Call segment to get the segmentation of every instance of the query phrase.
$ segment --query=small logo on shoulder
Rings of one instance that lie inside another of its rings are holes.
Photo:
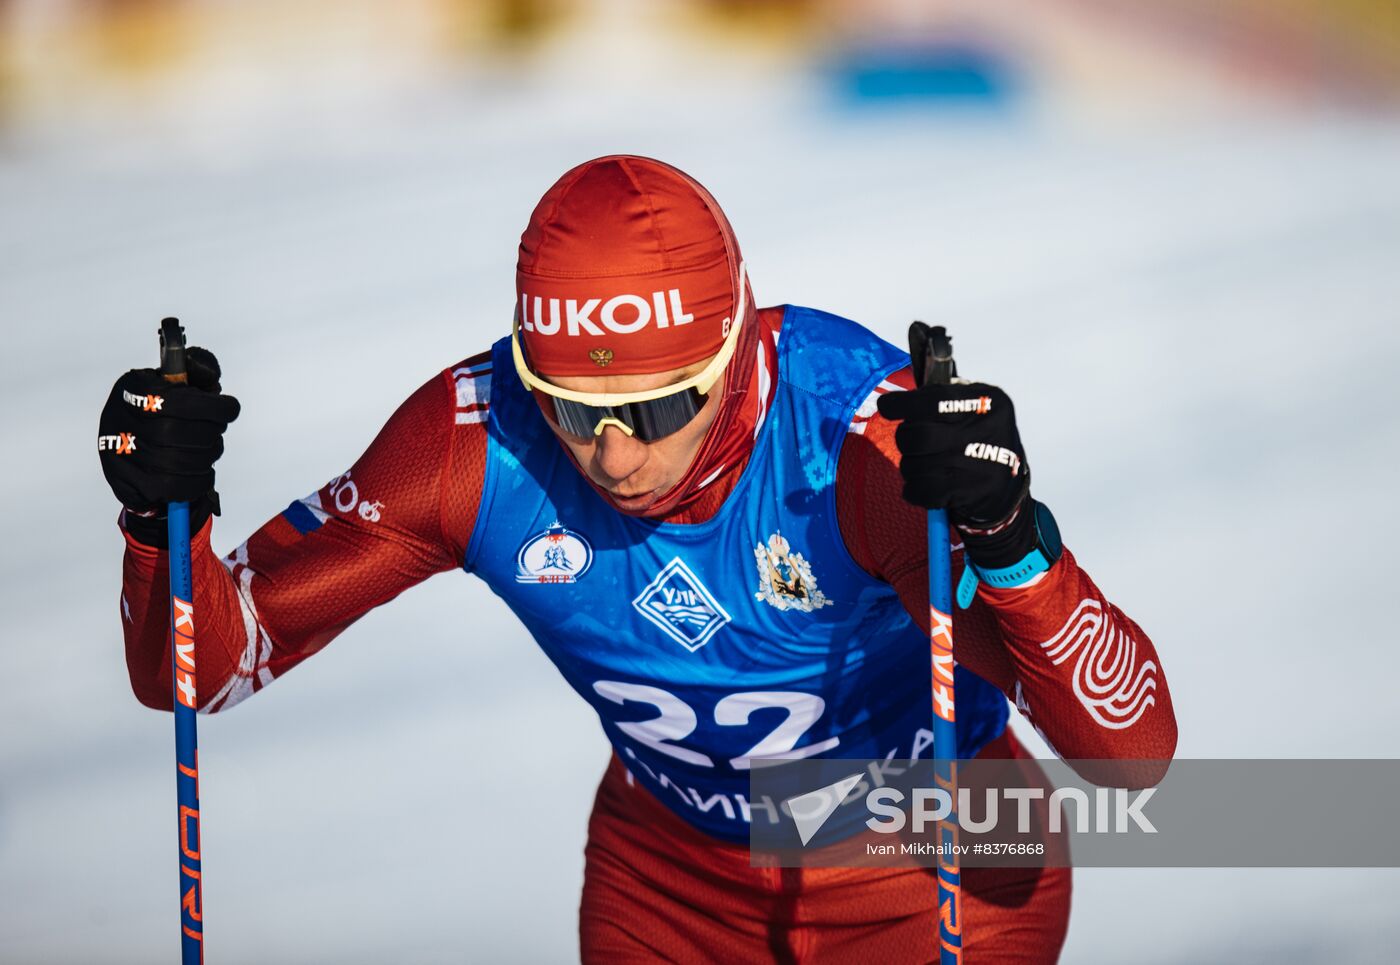
[[[810,612],[833,603],[818,588],[811,566],[800,553],[792,552],[788,541],[777,532],[769,536],[766,547],[763,543],[757,544],[754,551],[759,577],[759,590],[755,594],[756,599],[765,601],[780,610],[795,610]]]
[[[565,527],[556,519],[548,528],[523,542],[517,554],[516,582],[547,584],[577,582],[589,569],[593,560],[593,549],[584,536]]]

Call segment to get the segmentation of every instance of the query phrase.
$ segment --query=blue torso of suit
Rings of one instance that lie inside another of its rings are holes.
[[[622,515],[606,503],[576,469],[515,374],[508,338],[494,345],[487,473],[482,505],[465,564],[512,608],[572,687],[595,708],[616,751],[637,780],[693,827],[729,841],[747,840],[749,761],[756,758],[930,756],[930,679],[928,642],[890,586],[867,575],[849,556],[838,529],[835,502],[836,463],[854,411],[884,377],[908,363],[908,356],[851,321],[808,309],[788,307],[778,339],[778,386],[748,464],[718,513],[701,524],[662,523]],[[1006,726],[1007,702],[996,688],[958,667],[958,757],[971,757]]]

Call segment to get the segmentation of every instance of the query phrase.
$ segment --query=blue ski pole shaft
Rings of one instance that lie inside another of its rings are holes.
[[[195,638],[188,502],[171,502],[167,506],[173,689],[176,742],[181,937],[182,965],[200,965],[203,960],[203,915],[196,709]],[[166,318],[161,323],[161,371],[167,382],[186,383],[184,331],[176,319]]]
[[[952,607],[951,561],[947,513],[943,510],[930,510],[928,518],[929,574],[930,586],[930,638],[933,704],[932,723],[935,785],[948,793],[951,804],[948,816],[936,823],[936,832],[940,850],[938,860],[938,887],[940,964],[961,963],[961,897],[959,856],[956,850],[958,843],[955,706]]]
[[[955,704],[953,641],[953,588],[948,516],[946,510],[936,509],[928,512],[928,540],[932,701],[932,724],[935,785],[949,794],[950,808],[947,817],[937,823],[938,867],[939,952],[941,965],[955,965],[962,962],[960,859],[957,851],[958,841]],[[929,332],[922,372],[914,372],[919,384],[949,382],[956,374],[950,339],[943,327],[935,326]]]

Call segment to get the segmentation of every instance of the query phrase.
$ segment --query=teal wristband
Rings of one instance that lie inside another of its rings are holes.
[[[965,559],[965,568],[958,587],[957,601],[960,608],[965,609],[971,604],[979,581],[995,588],[1014,588],[1025,584],[1038,575],[1048,571],[1052,564],[1038,546],[1012,566],[993,569],[981,569]]]
[[[959,608],[965,609],[972,604],[979,581],[995,588],[1012,588],[1024,585],[1039,575],[1048,571],[1059,558],[1062,548],[1057,523],[1047,507],[1040,503],[1033,502],[1037,532],[1037,545],[1020,560],[1010,566],[998,568],[981,568],[976,566],[965,551],[963,573],[959,581],[956,598]]]

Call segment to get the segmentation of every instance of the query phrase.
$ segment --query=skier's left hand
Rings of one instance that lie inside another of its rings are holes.
[[[1029,473],[1011,399],[1000,387],[978,382],[929,383],[913,391],[890,392],[880,396],[878,406],[881,416],[901,422],[895,432],[906,501],[927,509],[947,509],[954,524],[982,529],[993,526],[1014,511],[1028,488]]]

